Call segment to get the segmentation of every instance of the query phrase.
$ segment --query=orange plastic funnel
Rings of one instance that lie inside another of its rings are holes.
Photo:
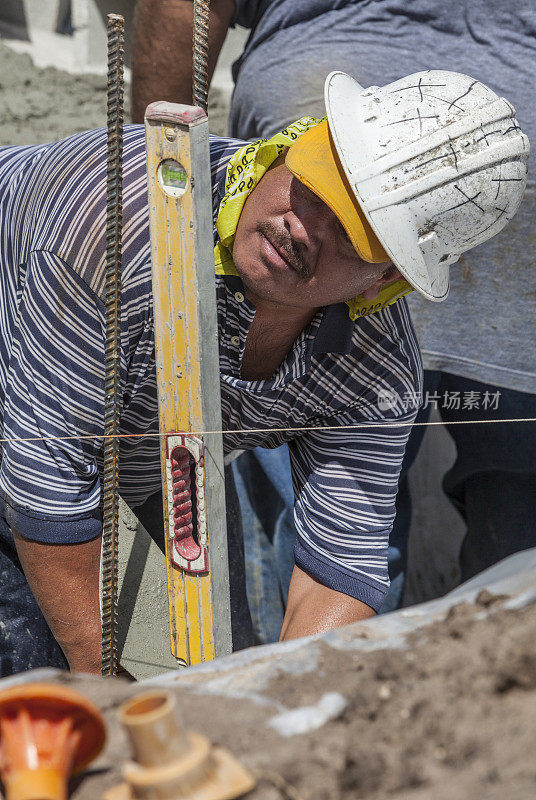
[[[0,770],[6,793],[6,800],[67,800],[67,783],[70,775],[83,769],[101,752],[105,739],[105,728],[102,716],[96,707],[83,696],[76,692],[59,686],[42,683],[34,683],[14,687],[0,692]]]

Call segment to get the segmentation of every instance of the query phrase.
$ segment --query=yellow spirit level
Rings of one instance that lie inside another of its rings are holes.
[[[205,112],[197,107],[160,102],[148,106],[145,117],[155,326],[156,359],[161,441],[161,455],[170,627],[172,652],[182,665],[192,665],[232,651],[222,442],[221,415],[214,262],[208,122]]]

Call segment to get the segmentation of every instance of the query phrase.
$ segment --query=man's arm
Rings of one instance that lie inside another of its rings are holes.
[[[364,603],[354,598],[324,586],[295,565],[290,584],[286,611],[279,640],[293,639],[322,632],[373,616],[376,612]]]
[[[52,632],[65,654],[71,670],[101,674],[101,623],[99,597],[99,571],[101,547],[101,536],[82,544],[68,545],[50,545],[30,540],[13,532],[18,554],[27,580]]]
[[[132,80],[132,122],[142,123],[146,107],[149,103],[159,100],[192,104],[192,48],[193,26],[193,0],[137,0],[133,37]],[[209,84],[212,77],[216,62],[235,11],[235,0],[211,0],[209,19]]]

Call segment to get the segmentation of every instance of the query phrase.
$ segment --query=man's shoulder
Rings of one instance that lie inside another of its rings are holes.
[[[107,130],[101,128],[76,134],[53,145],[40,166],[38,180],[44,200],[34,247],[54,253],[70,266],[98,297],[103,297],[105,277],[106,247]],[[129,280],[130,273],[136,270],[136,264],[146,262],[149,254],[145,133],[142,125],[125,125],[123,140],[123,221],[125,280]]]
[[[405,345],[409,342],[416,342],[416,335],[406,298],[401,298],[396,302],[368,315],[356,319],[354,323],[353,334],[354,343],[360,341],[363,336],[372,336],[375,341],[384,342],[391,341],[405,350]]]
[[[423,371],[421,354],[416,334],[406,300],[403,298],[395,303],[373,314],[356,320],[352,337],[353,353],[361,372],[374,376],[377,383],[376,387],[395,394],[400,398],[407,398],[411,394],[418,398],[422,390]]]
[[[248,142],[239,138],[226,137],[210,134],[209,138],[211,161],[226,160],[228,161],[236,151],[247,144]]]
[[[357,319],[354,326],[354,342],[359,343],[363,338],[372,340],[379,348],[384,348],[390,359],[403,361],[409,364],[415,365],[420,369],[421,357],[417,337],[407,302],[404,297],[396,302],[370,315]]]

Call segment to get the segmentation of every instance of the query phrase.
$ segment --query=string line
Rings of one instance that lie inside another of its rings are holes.
[[[477,420],[461,420],[448,422],[442,421],[412,422],[395,421],[391,422],[371,422],[348,425],[316,426],[284,427],[270,428],[223,430],[177,431],[190,436],[219,435],[223,436],[241,434],[324,431],[335,430],[337,431],[384,427],[425,427],[459,425],[476,424],[494,424],[527,423],[536,422],[536,417],[532,418],[509,418],[494,420],[483,419]],[[57,436],[23,437],[8,437],[0,438],[0,443],[17,442],[91,440],[147,438],[162,438],[173,433],[172,431],[165,434],[159,433],[150,433],[107,435]]]

